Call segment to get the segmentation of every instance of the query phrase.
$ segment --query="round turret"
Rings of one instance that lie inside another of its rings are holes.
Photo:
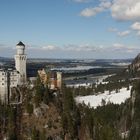
[[[25,46],[21,41],[16,45],[17,53],[19,55],[24,55],[25,47]]]
[[[15,62],[15,67],[16,69],[19,73],[20,74],[19,79],[19,85],[24,83],[25,81],[26,83],[26,65],[27,57],[25,53],[25,45],[21,42],[20,42],[16,45],[16,49]]]

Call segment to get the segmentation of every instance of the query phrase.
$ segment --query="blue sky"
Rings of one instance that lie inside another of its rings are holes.
[[[20,40],[24,42],[27,49],[27,53],[29,57],[54,58],[91,58],[95,59],[104,58],[132,58],[140,52],[140,46],[139,48],[140,40],[140,0],[73,0],[8,0],[0,0],[0,56],[13,57],[15,50],[15,46]]]

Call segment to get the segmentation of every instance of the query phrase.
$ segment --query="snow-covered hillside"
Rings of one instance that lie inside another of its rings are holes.
[[[125,102],[126,99],[130,98],[131,94],[131,90],[128,90],[126,88],[122,88],[119,93],[115,93],[115,91],[114,91],[109,94],[109,91],[105,91],[105,93],[97,95],[96,97],[96,95],[84,96],[80,96],[76,97],[76,102],[79,103],[83,103],[83,101],[86,105],[90,104],[90,106],[96,108],[98,106],[102,106],[102,100],[105,100],[106,104],[110,102],[116,104],[120,104],[124,102]],[[129,88],[131,89],[131,87]]]

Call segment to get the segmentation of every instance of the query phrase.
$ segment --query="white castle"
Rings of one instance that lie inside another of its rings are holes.
[[[15,69],[0,69],[0,98],[2,102],[9,102],[9,99],[11,95],[11,90],[12,88],[20,86],[26,83],[27,76],[26,75],[26,67],[27,55],[25,53],[25,45],[21,42],[19,42],[16,46],[15,64]]]

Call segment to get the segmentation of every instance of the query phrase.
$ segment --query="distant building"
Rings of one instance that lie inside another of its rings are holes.
[[[60,72],[48,70],[48,68],[46,69],[38,70],[38,74],[41,80],[41,81],[44,85],[48,85],[48,87],[52,90],[54,90],[61,89],[62,83],[62,73]]]
[[[26,78],[27,80],[26,73],[26,63],[27,57],[25,53],[25,45],[21,42],[20,42],[16,45],[16,49],[17,51],[15,57],[15,68],[17,69],[0,69],[0,98],[2,102],[9,102],[9,99],[11,95],[11,89],[15,87],[17,87],[24,84],[25,82],[26,84]]]

